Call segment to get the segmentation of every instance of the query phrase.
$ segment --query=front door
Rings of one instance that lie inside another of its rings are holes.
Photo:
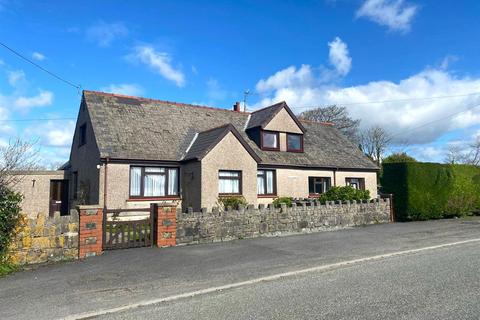
[[[52,216],[54,215],[54,212],[59,211],[61,216],[69,214],[68,201],[68,180],[50,180],[50,204],[49,215]]]

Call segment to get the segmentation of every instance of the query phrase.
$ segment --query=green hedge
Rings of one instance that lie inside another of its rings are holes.
[[[397,221],[423,220],[444,218],[467,215],[480,209],[480,167],[465,165],[458,165],[431,163],[409,162],[405,163],[391,163],[383,164],[383,174],[381,178],[382,193],[394,193],[394,204]]]

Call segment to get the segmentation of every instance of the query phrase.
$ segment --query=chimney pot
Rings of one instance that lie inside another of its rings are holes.
[[[240,102],[236,102],[233,106],[233,111],[238,112],[240,112]]]

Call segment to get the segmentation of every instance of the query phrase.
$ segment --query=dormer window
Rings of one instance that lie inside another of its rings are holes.
[[[279,134],[278,132],[270,131],[262,131],[261,134],[261,148],[264,150],[268,150],[277,151],[280,149],[279,146]]]
[[[299,134],[297,134],[287,133],[287,151],[290,152],[303,152],[303,135]]]

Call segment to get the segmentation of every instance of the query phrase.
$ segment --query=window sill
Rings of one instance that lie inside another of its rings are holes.
[[[270,194],[266,195],[257,195],[257,198],[277,198],[277,195],[275,194]]]
[[[277,148],[261,147],[261,150],[266,151],[280,151],[280,148],[279,147]]]
[[[179,197],[140,197],[136,198],[131,198],[127,199],[127,202],[144,201],[158,201],[177,200],[181,200],[181,198]]]
[[[288,149],[285,151],[289,152],[294,153],[304,153],[304,150],[295,150]]]

